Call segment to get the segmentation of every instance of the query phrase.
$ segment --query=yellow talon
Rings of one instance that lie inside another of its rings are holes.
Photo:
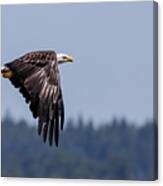
[[[13,72],[7,67],[3,66],[2,68],[1,66],[1,73],[4,78],[11,78],[13,76]]]

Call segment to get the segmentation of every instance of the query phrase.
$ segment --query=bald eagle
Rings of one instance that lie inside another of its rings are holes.
[[[19,58],[14,60],[11,62],[4,65],[1,69],[1,73],[4,78],[8,78],[15,87],[19,89],[20,93],[22,94],[32,113],[34,118],[38,118],[38,134],[43,136],[43,142],[49,141],[50,147],[53,143],[54,140],[57,147],[58,146],[59,134],[59,129],[63,130],[64,120],[64,106],[61,87],[60,80],[58,65],[67,62],[73,62],[73,58],[71,56],[61,53],[57,54],[53,51],[35,51],[26,54]]]

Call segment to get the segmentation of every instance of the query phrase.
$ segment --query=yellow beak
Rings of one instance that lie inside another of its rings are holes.
[[[73,62],[74,60],[75,59],[71,56],[66,56],[65,59],[67,62]]]

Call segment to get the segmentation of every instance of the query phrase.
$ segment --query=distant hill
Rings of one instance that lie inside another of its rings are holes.
[[[92,121],[86,123],[80,118],[78,122],[74,124],[74,120],[69,120],[60,136],[60,143],[58,148],[54,146],[49,148],[48,144],[43,144],[42,139],[37,134],[36,127],[31,127],[23,120],[17,123],[14,123],[11,118],[6,117],[2,122],[2,144],[1,148],[2,152],[2,168],[1,173],[3,177],[44,177],[61,178],[110,179],[115,179],[154,180],[157,176],[157,156],[155,143],[157,143],[157,130],[156,125],[151,122],[146,123],[141,127],[136,127],[135,125],[131,125],[124,119],[120,121],[115,119],[107,124],[103,125],[95,129]]]

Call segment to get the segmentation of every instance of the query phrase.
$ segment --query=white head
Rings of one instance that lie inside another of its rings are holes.
[[[73,57],[63,53],[59,53],[58,52],[57,57],[58,64],[60,64],[68,62],[73,62]]]

